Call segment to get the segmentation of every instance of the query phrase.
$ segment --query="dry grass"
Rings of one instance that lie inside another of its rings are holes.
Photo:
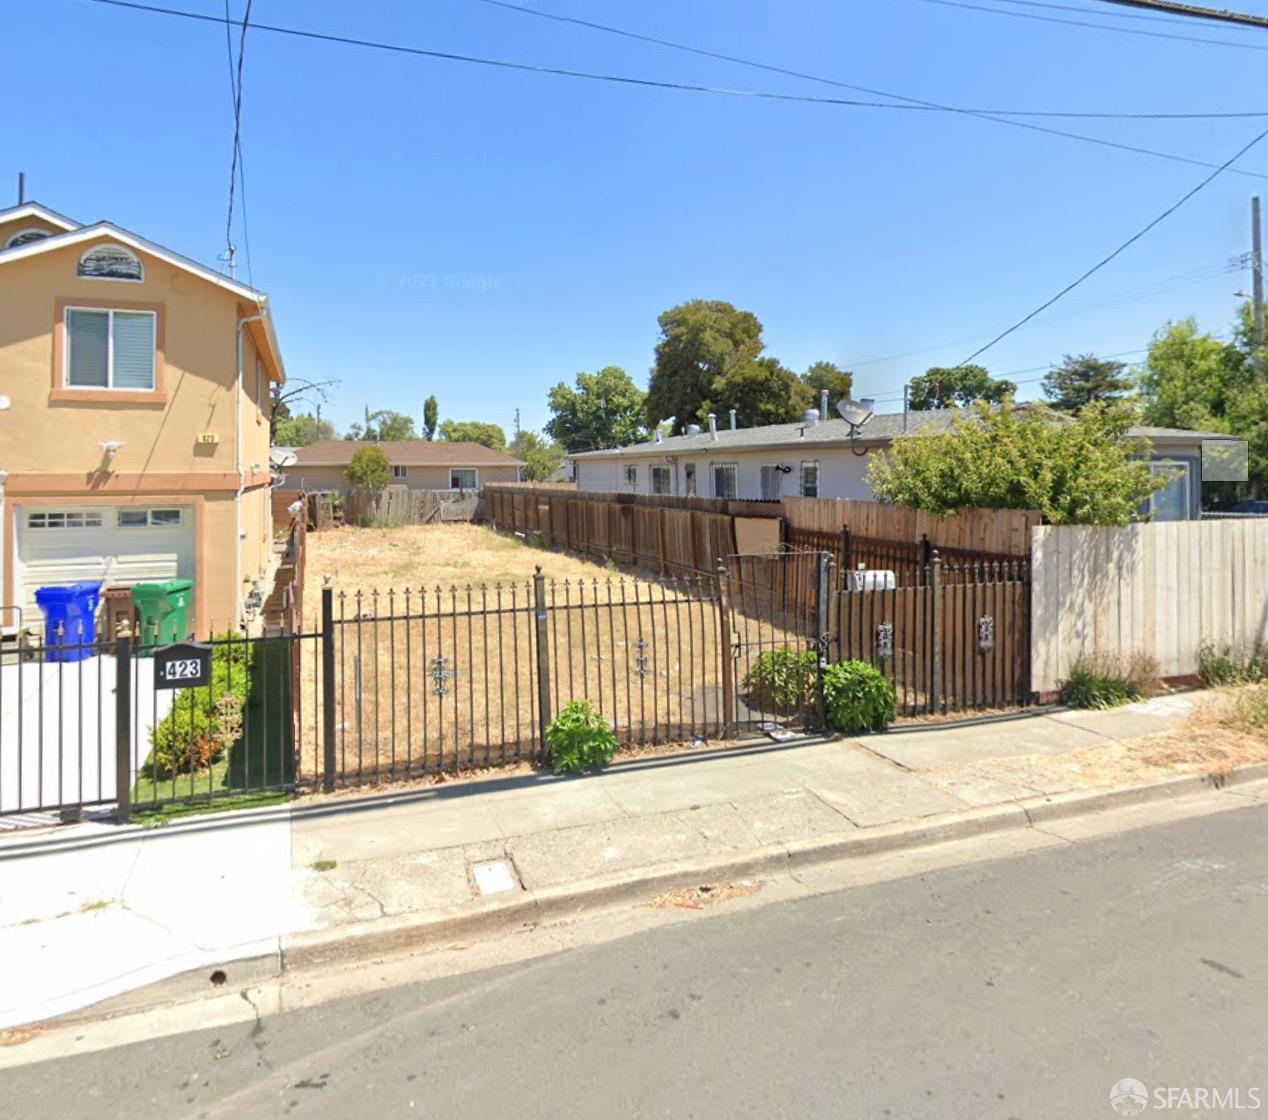
[[[711,584],[659,583],[464,523],[382,529],[341,528],[308,535],[306,602],[310,615],[318,609],[325,575],[336,591],[336,654],[338,759],[342,771],[366,782],[514,763],[536,752],[538,692],[532,575],[539,563],[548,580],[547,636],[552,711],[574,698],[592,699],[626,745],[681,741],[699,734],[714,735],[721,720],[721,644]],[[304,693],[303,774],[317,774],[319,702],[317,648],[311,642],[303,653],[300,677]],[[444,684],[434,678],[438,657],[443,657]]]
[[[698,910],[756,893],[761,889],[761,883],[753,880],[742,880],[737,882],[706,884],[678,889],[655,897],[648,902],[651,907],[661,909],[689,909]]]
[[[443,589],[529,583],[538,564],[549,581],[603,580],[621,576],[642,583],[646,581],[570,554],[528,547],[521,539],[494,532],[490,527],[461,523],[377,529],[345,527],[310,533],[307,544],[305,601],[310,612],[318,609],[324,577],[328,574],[336,593],[379,592],[381,597],[390,591]]]

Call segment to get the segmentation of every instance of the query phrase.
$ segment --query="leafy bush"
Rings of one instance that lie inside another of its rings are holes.
[[[146,768],[154,779],[204,770],[218,760],[240,737],[250,692],[251,644],[238,641],[213,645],[211,685],[181,690],[174,695],[172,709],[151,731],[151,754]],[[225,633],[217,637],[217,642],[240,636]]]
[[[798,650],[785,647],[764,652],[755,660],[742,682],[747,695],[748,707],[762,711],[783,714],[791,714],[806,710],[814,701],[817,682],[817,653],[812,650]]]
[[[351,458],[345,472],[346,476],[353,485],[371,492],[377,493],[387,488],[391,480],[391,465],[385,453],[379,447],[366,447],[357,450]]]
[[[1202,646],[1199,652],[1199,676],[1206,687],[1217,687],[1268,681],[1268,652],[1259,647],[1243,660],[1237,658],[1228,645],[1220,649],[1209,643]]]
[[[548,726],[545,735],[555,773],[571,772],[579,773],[589,769],[600,769],[611,761],[619,745],[613,730],[598,711],[588,701],[574,700],[565,705]]]
[[[824,682],[825,711],[829,725],[837,730],[848,733],[884,730],[896,717],[896,699],[893,687],[880,670],[869,664],[859,661],[849,661],[829,666],[825,671]]]
[[[1061,683],[1061,701],[1069,707],[1101,710],[1123,705],[1141,699],[1143,694],[1137,683],[1130,679],[1114,658],[1102,656],[1078,658],[1070,669],[1069,674]]]

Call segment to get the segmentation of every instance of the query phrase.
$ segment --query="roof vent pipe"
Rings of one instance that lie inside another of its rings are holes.
[[[821,390],[820,395],[820,404],[819,413],[820,417],[826,420],[829,416],[829,392],[826,388]]]
[[[686,433],[687,436],[697,436],[701,434],[701,428],[699,424],[693,423],[687,424]]]
[[[806,410],[803,415],[803,421],[806,426],[812,427],[818,424],[819,418],[818,410],[812,408]]]
[[[658,424],[654,429],[653,438],[654,443],[659,444],[662,442],[662,433]]]
[[[737,410],[733,408],[729,410],[730,428],[733,431],[737,429]]]
[[[715,413],[710,412],[707,417],[711,439],[716,440],[718,437]]]

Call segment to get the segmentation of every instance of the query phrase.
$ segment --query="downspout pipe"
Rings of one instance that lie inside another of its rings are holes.
[[[265,317],[263,312],[239,318],[237,325],[236,346],[235,435],[235,467],[238,477],[238,484],[235,496],[234,586],[238,626],[245,622],[245,607],[242,589],[241,564],[241,553],[243,533],[241,507],[246,482],[242,450],[242,397],[245,390],[244,379],[244,330],[250,323],[263,321]]]

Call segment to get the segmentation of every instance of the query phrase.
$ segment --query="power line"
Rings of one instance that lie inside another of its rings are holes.
[[[1268,128],[1258,134],[1215,170],[1187,192],[1183,196],[1077,278],[1031,312],[960,362],[959,367],[967,364],[1044,311],[1077,287],[1143,237],[1200,192],[1226,169],[1268,136]]]
[[[247,0],[243,15],[237,55],[236,72],[232,79],[234,98],[233,112],[234,120],[234,128],[226,226],[226,240],[231,272],[233,267],[234,249],[232,242],[232,226],[236,187],[239,176],[241,145],[241,114],[245,41],[253,0]],[[226,0],[226,21],[228,18],[228,0]],[[226,23],[226,31],[228,36],[228,23]],[[250,280],[250,268],[247,274]]]
[[[236,69],[232,38],[232,28],[236,22],[230,19],[229,0],[224,0],[226,49],[231,103],[235,124],[234,153],[236,159],[238,190],[241,201],[242,228],[249,286],[254,287],[245,181],[245,168],[240,136],[240,112],[241,96],[240,77]],[[227,241],[231,242],[230,226],[232,221],[233,201],[233,178],[231,169],[229,220],[227,224]],[[245,36],[246,25],[250,4],[244,17],[242,36]],[[227,253],[232,260],[234,248],[230,242]]]
[[[531,8],[524,8],[504,0],[482,0],[482,2],[520,14],[584,27],[605,33],[770,72],[891,99],[928,109],[965,115],[1013,127],[1173,161],[1211,168],[1215,164],[1169,153],[1053,128],[983,110],[953,106],[795,70],[634,32],[625,29]],[[1237,174],[1257,178],[1268,177],[1258,172],[1234,169]]]
[[[1110,19],[1119,19],[1158,23],[1173,27],[1186,27],[1186,21],[1181,18],[1165,15],[1152,15],[1132,12],[1102,11],[1091,8],[1055,2],[1051,0],[994,0],[998,3],[1035,8],[1064,11]],[[1255,30],[1242,25],[1233,23],[1228,30]]]
[[[445,52],[393,43],[356,38],[256,22],[251,26],[255,30],[337,44],[539,74],[578,78],[624,85],[753,99],[868,108],[906,108],[887,103],[726,88],[583,71]],[[1207,161],[1057,129],[1007,117],[928,102],[902,95],[873,91],[824,78],[811,78],[828,84],[859,89],[942,112],[960,113],[1041,133],[1074,139],[1104,147],[1207,168],[1217,166]],[[217,24],[223,23],[222,17],[141,3],[131,0],[91,0],[103,5]],[[1236,168],[1236,173],[1259,179],[1268,179],[1268,174]],[[526,9],[517,9],[532,14],[542,14]],[[1256,112],[1252,116],[1268,115]]]
[[[1016,18],[1145,37],[1261,51],[1268,50],[1268,44],[1207,39],[1201,37],[1095,23],[1033,13],[1009,11],[960,0],[919,0],[924,3],[969,10]]]
[[[1170,0],[1100,0],[1103,2],[1190,17],[1226,22],[1241,26],[1260,28],[1268,28],[1268,17],[1222,9],[1218,9]]]

